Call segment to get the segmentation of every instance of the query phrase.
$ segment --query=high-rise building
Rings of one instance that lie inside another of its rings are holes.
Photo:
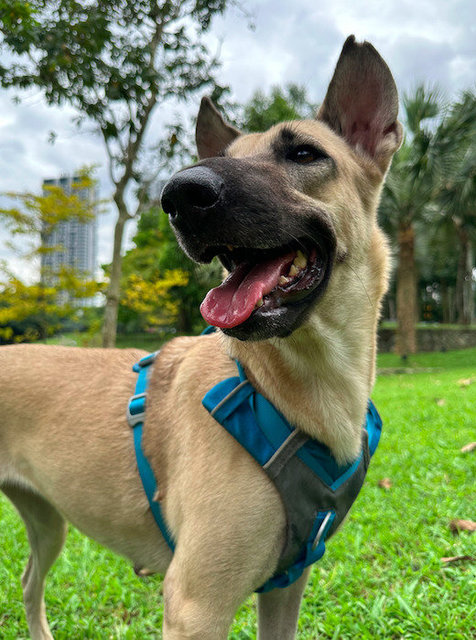
[[[43,253],[41,257],[41,273],[42,281],[49,283],[55,283],[55,276],[62,266],[73,268],[86,279],[94,278],[97,264],[97,219],[96,214],[93,219],[84,222],[77,220],[69,220],[58,223],[52,232],[42,238],[43,247],[58,247],[58,249]],[[97,201],[96,187],[73,188],[73,185],[82,179],[78,176],[63,176],[58,179],[47,179],[43,181],[43,187],[53,186],[61,187],[68,196],[74,192],[80,200],[92,202]],[[78,301],[79,306],[88,306],[95,303],[90,299]],[[60,298],[67,299],[60,292]]]

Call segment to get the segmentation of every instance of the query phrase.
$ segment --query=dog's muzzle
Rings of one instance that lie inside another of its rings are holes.
[[[220,328],[229,335],[245,340],[287,336],[305,320],[316,300],[323,294],[331,273],[335,249],[335,234],[328,215],[319,207],[300,197],[292,187],[281,168],[272,163],[240,158],[221,157],[208,159],[175,174],[165,186],[162,195],[162,208],[168,215],[180,245],[191,259],[201,263],[208,263],[217,255],[229,275],[222,284],[209,292],[201,305],[202,315],[209,324]]]

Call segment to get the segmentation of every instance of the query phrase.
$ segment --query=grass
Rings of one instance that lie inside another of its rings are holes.
[[[438,322],[419,322],[415,325],[417,329],[426,329],[438,331],[439,330],[476,330],[476,324],[467,325],[457,324],[453,324]],[[385,329],[397,329],[397,321],[392,321],[386,320],[381,323],[381,327]]]
[[[373,396],[385,423],[382,441],[369,471],[366,483],[343,529],[330,541],[324,558],[314,567],[300,614],[298,639],[369,640],[423,639],[466,640],[476,637],[476,573],[474,560],[445,565],[440,558],[451,556],[476,556],[475,534],[464,532],[454,537],[448,525],[453,518],[476,520],[476,452],[463,454],[460,447],[476,439],[476,349],[457,352],[418,354],[405,363],[391,353],[379,356],[380,374]],[[46,599],[49,618],[56,640],[161,639],[162,605],[162,582],[159,576],[139,581],[128,563],[71,529],[65,551],[49,574]],[[21,640],[28,637],[24,616],[19,577],[28,552],[23,526],[10,504],[3,497],[0,501],[0,639]],[[251,598],[239,610],[229,637],[234,640],[255,639],[255,598]],[[392,485],[388,491],[378,487],[379,479],[390,478]]]
[[[173,338],[174,334],[167,332],[157,334],[152,333],[122,334],[117,334],[116,346],[119,348],[134,348],[143,349],[147,351],[155,351],[165,342]],[[59,334],[47,339],[45,343],[55,345],[90,347],[101,347],[101,334],[90,335],[83,332],[69,332],[71,333]]]
[[[411,355],[404,360],[399,356],[393,353],[383,353],[378,355],[377,365],[379,373],[428,373],[433,374],[439,372],[440,370],[447,371],[455,369],[467,369],[475,371],[476,359],[476,348],[466,349],[466,350],[443,352],[428,352]]]

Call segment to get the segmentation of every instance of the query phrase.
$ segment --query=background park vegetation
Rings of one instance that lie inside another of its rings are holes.
[[[160,181],[180,165],[195,160],[189,121],[162,122],[164,136],[154,140],[148,128],[152,114],[169,100],[184,101],[199,91],[209,93],[231,122],[248,131],[261,131],[279,121],[312,116],[316,106],[309,103],[305,90],[297,86],[275,87],[268,96],[258,91],[247,105],[231,104],[227,98],[229,91],[214,80],[219,60],[209,52],[204,37],[214,15],[224,12],[228,0],[170,2],[109,0],[81,3],[70,0],[32,0],[28,3],[0,0],[0,46],[7,55],[0,67],[0,86],[16,89],[18,99],[27,88],[39,88],[49,105],[69,104],[76,109],[78,126],[93,126],[104,142],[113,189],[112,200],[117,211],[113,253],[110,264],[105,266],[105,285],[95,287],[105,293],[104,311],[82,312],[79,326],[93,335],[102,324],[102,346],[115,346],[117,328],[122,333],[167,330],[192,333],[202,328],[198,305],[208,288],[219,281],[220,270],[217,265],[197,267],[181,254],[166,221],[157,208]],[[403,355],[416,351],[415,325],[417,321],[472,325],[475,305],[474,250],[476,218],[476,101],[473,87],[447,105],[436,89],[421,86],[403,97],[403,120],[407,131],[405,142],[395,158],[383,192],[379,218],[390,237],[395,257],[395,277],[385,305],[384,318],[397,321],[397,351]],[[31,288],[7,272],[0,286],[0,336],[3,341],[41,338],[78,316],[76,305],[58,305],[54,289],[44,287],[41,277]],[[19,233],[17,222],[38,195],[16,194],[24,208],[1,211],[15,233]],[[133,218],[139,221],[133,247],[123,256],[124,226]],[[64,274],[56,274],[56,288],[69,286],[68,300],[84,295],[70,273],[68,286]],[[54,221],[37,218],[38,226],[24,226],[21,233],[39,237]]]
[[[403,117],[407,133],[404,143],[395,157],[384,188],[379,212],[380,220],[391,241],[395,267],[391,287],[384,306],[384,320],[397,322],[397,351],[402,355],[416,352],[415,325],[419,322],[472,326],[475,306],[474,245],[476,237],[476,105],[475,93],[468,90],[454,103],[447,105],[436,91],[419,86],[412,94],[403,96]],[[138,220],[132,246],[121,259],[118,313],[119,344],[129,334],[165,335],[172,332],[197,333],[204,327],[198,306],[208,290],[220,281],[221,271],[219,264],[195,265],[181,251],[165,216],[156,202],[157,182],[150,184]],[[74,305],[57,304],[56,289],[41,287],[41,279],[30,287],[6,272],[3,279],[0,306],[0,338],[4,341],[40,338],[59,330],[77,327],[85,331],[83,342],[99,343],[98,333],[101,325],[101,309],[78,312]],[[246,105],[228,105],[228,119],[245,131],[261,131],[280,121],[311,116],[315,110],[301,87],[289,86],[284,88],[275,87],[268,96],[258,91]],[[53,225],[70,216],[84,217],[93,214],[74,208],[75,202],[51,188],[47,195],[15,194],[21,206],[0,212],[15,234],[36,241],[35,253],[42,253],[41,236]],[[163,161],[172,168],[194,160],[193,140],[186,122],[177,122],[169,138],[162,141]],[[81,292],[80,280],[73,281],[69,273],[70,300],[82,296],[91,297],[92,282]],[[104,266],[105,280],[110,280],[113,264]],[[66,287],[63,273],[56,288]],[[96,291],[104,290],[104,285],[97,283]]]

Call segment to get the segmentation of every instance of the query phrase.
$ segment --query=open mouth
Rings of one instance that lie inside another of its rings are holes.
[[[320,289],[324,287],[329,264],[328,252],[318,244],[312,245],[303,241],[297,241],[288,245],[272,249],[254,249],[236,248],[229,245],[208,250],[218,256],[224,266],[230,273],[221,285],[209,291],[200,308],[202,315],[209,324],[224,329],[232,329],[242,324],[252,316],[257,319],[288,307],[299,306],[314,300]]]

